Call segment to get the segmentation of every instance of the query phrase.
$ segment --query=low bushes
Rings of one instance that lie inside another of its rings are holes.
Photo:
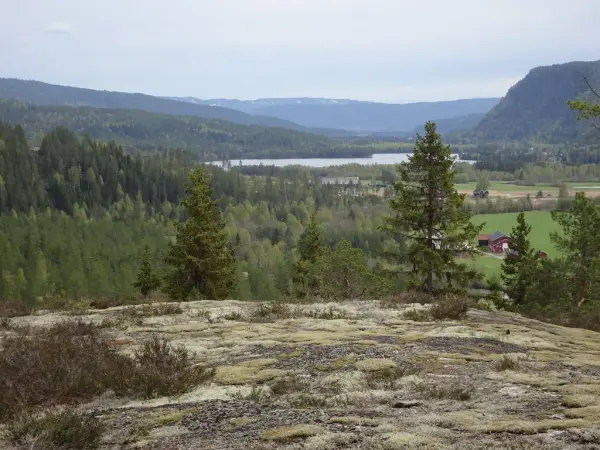
[[[192,356],[184,347],[173,346],[163,339],[155,337],[146,342],[130,357],[120,354],[107,337],[97,326],[81,321],[69,321],[43,329],[17,329],[15,334],[5,337],[0,355],[0,420],[11,420],[20,412],[60,405],[71,405],[86,401],[109,390],[120,396],[149,397],[180,394],[212,376],[212,370],[199,367],[190,367]]]

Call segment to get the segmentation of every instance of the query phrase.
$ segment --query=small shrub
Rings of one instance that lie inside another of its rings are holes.
[[[398,293],[388,296],[381,300],[380,304],[381,308],[398,309],[400,305],[412,304],[416,303],[421,304],[429,304],[434,302],[435,298],[428,294],[422,292],[414,291],[407,291],[409,292]]]
[[[332,307],[328,307],[330,308],[319,310],[311,310],[303,313],[303,315],[310,318],[326,320],[351,319],[350,315],[343,311],[338,310]]]
[[[0,419],[7,418],[25,409],[35,406],[51,406],[57,404],[70,404],[80,400],[86,400],[107,390],[110,386],[112,379],[119,379],[118,372],[127,365],[129,359],[119,354],[99,332],[97,328],[88,323],[79,321],[61,323],[46,329],[36,330],[29,335],[25,331],[14,336],[5,337],[0,355]]]
[[[269,396],[263,388],[257,386],[253,386],[250,392],[246,394],[238,393],[233,395],[233,397],[239,400],[243,400],[250,401],[257,403],[265,403]]]
[[[97,326],[100,328],[121,329],[127,327],[127,319],[122,315],[117,315],[115,316],[104,317],[101,322]]]
[[[0,329],[4,329],[7,330],[13,327],[13,322],[12,318],[4,316],[0,316]]]
[[[182,309],[178,303],[162,303],[153,305],[149,304],[138,306],[130,306],[124,309],[123,313],[125,316],[133,319],[167,315],[174,315],[183,313]]]
[[[391,390],[396,389],[396,381],[403,377],[413,374],[417,372],[415,368],[410,366],[395,366],[397,367],[379,370],[366,373],[366,383],[372,390],[382,386],[386,389]]]
[[[0,301],[0,317],[10,318],[14,317],[30,315],[33,311],[33,307],[29,304],[21,301],[20,302],[14,301]]]
[[[156,316],[175,315],[182,314],[183,311],[179,303],[161,303],[153,306],[152,308],[151,315]]]
[[[242,313],[238,311],[231,311],[223,316],[224,320],[237,321],[243,321],[244,317]]]
[[[301,409],[324,408],[328,406],[327,397],[324,395],[315,395],[303,393],[299,395],[294,397],[290,397],[288,400],[291,406],[295,408]]]
[[[0,420],[10,419],[19,413],[37,407],[48,407],[56,405],[72,405],[88,400],[110,389],[118,395],[132,395],[144,398],[182,393],[212,376],[212,370],[201,367],[190,367],[191,355],[184,347],[172,347],[166,340],[155,337],[143,344],[131,358],[119,353],[98,326],[80,320],[61,323],[45,329],[22,329],[14,336],[5,336],[0,354]]]
[[[259,304],[251,313],[250,320],[256,322],[266,322],[291,318],[295,316],[294,310],[286,303],[272,301],[274,302],[263,303]]]
[[[496,361],[494,365],[495,370],[497,371],[514,370],[518,368],[519,364],[518,360],[512,358],[508,356],[504,355],[503,357],[497,360]]]
[[[429,310],[422,309],[418,310],[417,309],[413,309],[407,311],[403,313],[403,318],[407,320],[418,322],[426,322],[432,320],[431,314]]]
[[[86,449],[97,448],[104,428],[101,422],[92,415],[79,413],[75,411],[67,409],[59,412],[50,412],[37,416],[24,415],[10,423],[7,430],[8,437],[13,444],[26,445],[31,449]]]
[[[196,309],[198,310],[193,310],[188,312],[188,315],[192,318],[198,318],[204,320],[205,320],[210,323],[213,323],[217,320],[212,317],[212,316],[209,310],[205,309]]]
[[[296,375],[286,377],[277,379],[269,385],[271,391],[274,396],[282,396],[287,394],[298,393],[303,392],[309,389],[310,384],[306,378],[302,378]]]
[[[154,336],[144,343],[141,348],[135,351],[133,358],[134,368],[130,382],[125,386],[127,390],[146,398],[151,398],[161,396],[169,396],[183,393],[213,377],[214,370],[199,366],[191,366],[191,360],[193,356],[184,346],[173,346],[165,339]]]
[[[89,301],[82,299],[70,298],[66,296],[64,292],[58,292],[47,296],[43,298],[42,304],[44,308],[55,311],[63,311],[73,315],[81,315],[86,313],[91,306]]]
[[[452,295],[446,295],[434,304],[430,310],[432,318],[437,321],[449,319],[452,320],[460,320],[465,318],[468,311],[468,301],[464,298]]]
[[[90,302],[90,307],[96,309],[104,309],[121,306],[139,304],[140,300],[136,296],[130,295],[124,296],[118,296],[107,298],[96,298]]]

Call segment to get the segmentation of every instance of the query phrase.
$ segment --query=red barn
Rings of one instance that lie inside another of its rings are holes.
[[[509,249],[510,237],[499,231],[496,232],[488,236],[488,246],[492,253],[502,253]]]

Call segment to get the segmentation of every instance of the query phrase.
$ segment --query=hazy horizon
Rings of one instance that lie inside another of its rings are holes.
[[[600,1],[584,0],[569,3],[562,0],[531,0],[526,3],[510,0],[493,4],[474,0],[420,0],[289,0],[285,2],[270,0],[179,0],[147,2],[140,0],[109,0],[98,2],[24,0],[6,4],[3,11],[9,19],[0,30],[0,77],[20,78],[93,89],[142,93],[159,96],[195,97],[203,99],[318,98],[348,99],[392,103],[407,103],[500,97],[533,67],[582,60],[597,60],[600,56],[600,43],[596,17],[600,16]]]

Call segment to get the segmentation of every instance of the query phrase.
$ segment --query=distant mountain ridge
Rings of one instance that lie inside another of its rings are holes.
[[[194,97],[162,97],[172,100],[187,102],[191,103],[235,109],[251,114],[255,113],[262,108],[292,104],[315,105],[346,104],[361,104],[376,103],[363,101],[347,99],[339,99],[317,98],[308,97],[286,98],[261,98],[253,100],[245,100],[218,98],[212,99],[201,99]]]
[[[222,99],[203,100],[192,97],[157,97],[145,94],[105,91],[57,85],[37,81],[8,78],[0,78],[0,98],[13,99],[39,105],[47,105],[136,110],[179,116],[189,116],[221,120],[243,125],[254,125],[283,128],[334,137],[366,136],[383,132],[400,133],[412,132],[414,128],[429,120],[442,120],[486,112],[494,106],[499,99],[473,99],[439,102],[399,104],[390,104],[344,99],[312,98],[308,97],[288,98],[265,98],[247,101]]]
[[[73,106],[86,106],[98,108],[126,109],[139,110],[163,114],[197,117],[222,120],[244,125],[256,125],[287,128],[298,131],[310,132],[307,128],[291,122],[273,117],[267,117],[260,115],[251,115],[235,109],[178,101],[137,93],[129,93],[110,91],[104,91],[49,84],[38,81],[9,78],[0,78],[0,98],[14,99],[38,105]]]
[[[578,61],[534,68],[525,77],[512,87],[497,105],[487,113],[475,128],[475,136],[488,141],[499,140],[537,140],[541,142],[555,143],[589,139],[592,128],[587,122],[576,120],[578,114],[569,108],[567,101],[578,98],[591,99],[591,92],[585,81],[585,77],[593,87],[600,89],[600,60],[598,61]]]
[[[500,98],[480,98],[449,101],[397,104],[372,102],[342,99],[312,98],[278,98],[247,100],[225,99],[200,99],[193,97],[169,97],[170,99],[197,104],[220,106],[239,110],[247,113],[273,117],[293,122],[311,129],[319,128],[345,130],[358,134],[365,134],[387,132],[409,132],[429,120],[443,120],[478,114],[485,114],[499,102]]]

